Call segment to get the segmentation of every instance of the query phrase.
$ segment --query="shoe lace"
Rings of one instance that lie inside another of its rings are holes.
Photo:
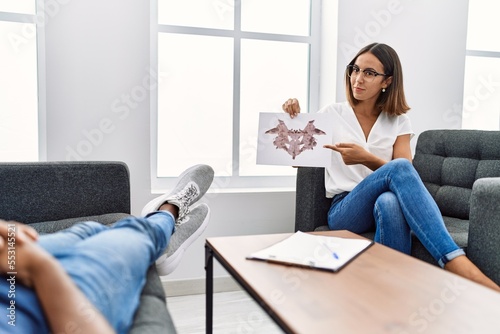
[[[193,182],[186,187],[174,197],[179,202],[178,225],[179,225],[187,221],[185,218],[189,212],[189,206],[192,202],[195,197],[199,195],[198,189]]]

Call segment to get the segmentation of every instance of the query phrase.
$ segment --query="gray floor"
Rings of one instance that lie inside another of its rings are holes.
[[[251,298],[245,291],[234,291],[232,292],[222,292],[214,294],[214,301],[213,334],[249,334],[253,333],[282,334],[283,332]],[[190,334],[205,333],[205,295],[193,295],[173,297],[168,297],[167,302],[168,308],[179,334]]]

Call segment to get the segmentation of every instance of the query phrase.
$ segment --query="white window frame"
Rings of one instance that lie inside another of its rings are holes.
[[[500,52],[490,51],[478,50],[466,49],[466,59],[469,57],[480,57],[490,59],[495,58],[500,59]],[[466,101],[464,100],[463,111],[463,113],[467,113],[467,110],[465,109]],[[500,119],[499,121],[498,127],[500,131]],[[464,124],[463,119],[461,125],[463,128]],[[468,97],[464,95],[464,99]],[[467,66],[465,70],[466,72],[467,70]]]
[[[158,71],[158,34],[163,33],[170,33],[233,38],[234,42],[233,115],[233,161],[239,161],[240,149],[239,141],[240,121],[240,62],[241,40],[246,39],[305,43],[309,45],[309,102],[305,109],[312,111],[318,111],[319,105],[321,20],[321,8],[322,0],[311,0],[310,36],[302,36],[241,31],[241,1],[235,0],[234,13],[234,30],[167,25],[158,24],[158,0],[151,0],[151,19],[150,60],[152,68]],[[262,192],[295,191],[295,176],[239,176],[237,162],[233,166],[233,175],[229,177],[216,177],[214,183],[218,192]],[[163,177],[158,177],[157,168],[158,159],[157,152],[158,90],[150,90],[151,124],[151,185],[153,193],[162,192],[174,186],[175,178]]]
[[[500,59],[500,52],[498,51],[491,51],[472,49],[466,48],[465,52],[466,62],[467,65],[467,58],[470,57],[479,57],[489,59],[493,59],[495,58]],[[463,108],[462,113],[462,117],[464,117],[467,112],[466,107],[466,99],[469,97],[464,95]],[[462,122],[461,127],[464,128],[464,118],[462,118]],[[467,73],[467,66],[465,69],[465,73]],[[500,131],[500,125],[499,123],[498,127]],[[487,24],[487,21],[483,21],[486,22],[483,24]],[[470,2],[472,1],[474,0],[470,0]],[[470,21],[469,24],[470,26]],[[500,119],[499,122],[500,123]]]
[[[38,161],[45,161],[47,157],[46,130],[46,95],[45,82],[46,78],[45,63],[45,24],[46,16],[44,8],[44,0],[36,0],[36,14],[28,14],[4,12],[0,12],[0,21],[31,24],[35,25],[36,32],[37,66],[37,88],[38,92],[37,97],[38,103],[37,107],[38,127]]]

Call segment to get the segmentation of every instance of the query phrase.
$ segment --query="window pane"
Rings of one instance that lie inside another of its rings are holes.
[[[36,0],[0,0],[0,11],[7,12],[25,14],[33,14],[33,16],[36,12]]]
[[[162,33],[158,35],[159,58],[159,70],[165,77],[160,83],[158,95],[158,177],[178,176],[186,167],[200,163],[205,163],[213,166],[217,176],[231,175],[232,167],[232,139],[233,52],[233,40],[229,38],[198,36]]]
[[[241,1],[242,11],[242,18],[241,26],[243,31],[247,31],[282,34],[308,36],[310,32],[310,0],[245,0]]]
[[[18,36],[25,23],[0,22],[0,63],[3,64],[0,79],[0,161],[38,161],[38,119],[37,84],[37,63],[36,40],[31,40],[19,47],[15,47],[11,41],[13,36]],[[36,27],[32,26],[33,32]]]
[[[500,31],[500,20],[498,20],[498,2],[489,0],[469,0],[469,7],[468,30],[467,45],[467,49],[471,50],[492,51],[500,52],[500,39],[495,36],[498,31]]]
[[[474,57],[466,57],[466,63],[464,93],[464,101],[462,127],[468,129],[500,130],[500,58]]]
[[[177,25],[207,28],[232,29],[234,25],[234,0],[158,0],[158,20],[159,24]]]
[[[256,152],[258,129],[259,112],[283,112],[281,108],[284,101],[291,97],[298,98],[304,109],[308,104],[308,81],[309,45],[302,43],[279,42],[252,40],[242,40],[241,51],[241,102],[240,121],[240,176],[257,175],[294,175],[294,169],[289,167],[268,166],[256,165]]]

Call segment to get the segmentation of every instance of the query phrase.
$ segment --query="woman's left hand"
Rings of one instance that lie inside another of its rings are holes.
[[[344,162],[346,165],[363,164],[367,161],[367,157],[368,153],[363,147],[357,144],[351,143],[339,143],[332,145],[329,144],[323,146],[326,148],[328,148],[340,153]]]

